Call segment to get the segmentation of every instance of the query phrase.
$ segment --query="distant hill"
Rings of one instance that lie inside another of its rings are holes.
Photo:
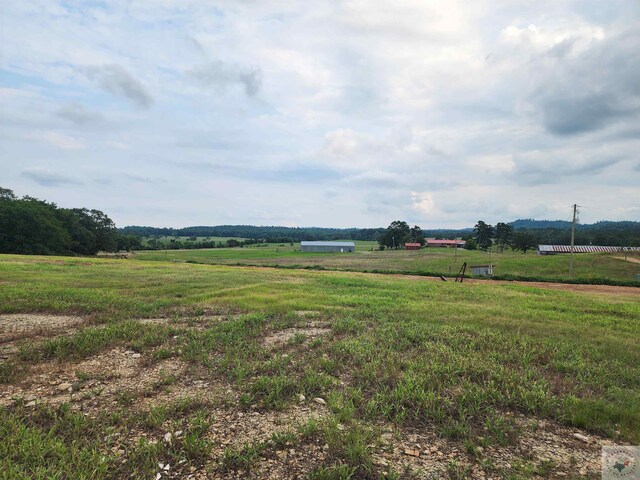
[[[519,219],[512,222],[507,223],[517,229],[570,229],[573,222],[561,220],[545,220],[523,219]],[[576,229],[597,230],[616,230],[620,231],[627,230],[635,230],[640,229],[640,222],[630,221],[600,221],[593,224],[586,224],[576,223]]]
[[[640,222],[630,221],[601,221],[593,224],[576,224],[576,234],[575,243],[583,245],[626,246],[640,246]],[[570,244],[571,234],[571,222],[558,220],[554,221],[526,219],[521,219],[509,223],[517,230],[526,230],[532,234],[540,244],[549,244],[566,245]]]
[[[423,230],[424,236],[428,238],[447,239],[454,239],[462,237],[468,237],[473,235],[473,227],[461,229],[431,229]]]
[[[571,228],[571,222],[562,220],[545,220],[523,219],[519,219],[512,222],[508,222],[509,225],[513,226],[514,229],[546,229],[550,228],[557,229],[562,229]]]

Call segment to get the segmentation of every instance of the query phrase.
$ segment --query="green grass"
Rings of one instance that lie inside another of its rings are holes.
[[[640,264],[626,261],[610,254],[575,254],[575,274],[573,278],[569,276],[569,255],[540,256],[531,251],[526,254],[507,251],[503,253],[434,248],[426,248],[419,251],[390,250],[376,251],[374,242],[356,242],[356,253],[314,253],[300,252],[299,243],[279,245],[271,244],[261,247],[253,246],[241,248],[234,248],[172,251],[138,252],[134,258],[141,260],[153,260],[228,265],[274,266],[292,268],[319,268],[323,269],[368,272],[455,276],[465,261],[469,265],[490,263],[494,265],[494,275],[498,278],[549,281],[572,281],[580,283],[599,283],[616,282],[634,284],[640,269]]]
[[[210,249],[141,251],[136,252],[136,259],[143,260],[175,261],[220,264],[236,263],[249,260],[274,259],[294,257],[299,258],[318,258],[327,257],[325,253],[300,252],[300,242],[294,242],[293,245],[285,243],[257,244],[231,248],[214,248]],[[374,242],[362,241],[355,241],[356,248],[361,251],[372,251],[378,245]]]
[[[189,240],[193,237],[185,236],[150,236],[148,237],[142,237],[142,243],[144,246],[148,245],[151,240],[156,240],[158,245],[170,245],[171,240],[176,240],[182,242],[192,242],[194,243],[206,241],[213,241],[217,243],[220,242],[224,243],[231,239],[240,241],[245,240],[245,238],[239,237],[223,237],[213,236],[207,237],[199,236],[195,237],[197,240]]]
[[[304,426],[295,433],[300,448],[310,441],[328,444],[328,457],[309,474],[311,478],[381,478],[371,459],[371,445],[376,442],[380,422],[403,428],[434,428],[439,436],[460,442],[469,453],[491,444],[507,448],[516,444],[521,431],[509,412],[550,420],[620,441],[640,443],[640,295],[606,295],[550,290],[533,286],[502,284],[462,284],[426,281],[405,277],[317,271],[244,268],[151,261],[120,261],[1,255],[0,260],[0,312],[82,313],[102,323],[67,335],[23,345],[20,354],[9,363],[0,363],[0,382],[17,382],[30,365],[53,360],[75,361],[119,345],[139,352],[155,352],[148,361],[176,357],[214,379],[226,382],[239,393],[240,408],[259,411],[286,410],[300,396],[325,398],[330,415],[325,423]],[[161,407],[136,414],[136,400],[123,391],[119,415],[93,419],[72,412],[48,413],[38,422],[21,406],[2,409],[0,419],[0,463],[7,465],[5,478],[68,478],[73,470],[78,478],[104,478],[113,470],[140,477],[151,475],[153,462],[167,456],[195,463],[207,458],[226,470],[250,470],[259,459],[293,439],[292,434],[230,450],[217,459],[210,459],[211,446],[197,435],[208,423],[207,410],[195,405]],[[143,441],[127,447],[125,468],[115,454],[105,451],[114,431],[132,427],[159,434],[175,418],[189,434],[177,449]],[[293,311],[309,311],[331,331],[308,343],[296,335],[282,347],[285,354],[276,356],[262,341],[272,333],[307,324]],[[222,319],[195,330],[180,324],[141,325],[132,318],[174,315],[196,320],[206,312],[223,313]],[[535,474],[535,468],[524,463],[507,472],[515,477]],[[451,463],[449,476],[464,478],[467,466]],[[176,378],[164,375],[151,387],[160,390],[171,385]],[[79,382],[89,379],[80,372]]]
[[[14,407],[0,409],[0,434],[4,440],[0,444],[0,478],[9,480],[62,478],[68,479],[117,478],[154,478],[159,460],[173,464],[202,461],[210,453],[211,445],[203,436],[209,426],[208,406],[187,400],[179,400],[163,409],[162,415],[165,428],[167,419],[182,415],[181,420],[174,425],[184,429],[182,435],[171,443],[151,441],[144,437],[131,443],[124,442],[129,427],[147,422],[159,413],[153,409],[139,413],[124,409],[106,412],[95,418],[73,411],[68,403],[57,408],[41,405],[34,410],[29,410],[19,403]],[[150,431],[160,437],[165,430],[159,429],[157,420],[150,423]],[[122,461],[126,456],[127,462]]]

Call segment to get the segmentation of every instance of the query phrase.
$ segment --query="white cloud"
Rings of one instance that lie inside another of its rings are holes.
[[[638,211],[620,206],[638,204],[638,155],[640,15],[634,2],[599,3],[597,10],[582,2],[436,2],[411,0],[373,4],[364,0],[316,2],[157,1],[74,4],[55,0],[48,2],[9,2],[3,8],[0,143],[5,186],[62,203],[92,206],[113,213],[118,224],[155,222],[164,225],[285,222],[291,224],[379,226],[402,217],[424,226],[468,226],[484,215],[491,222],[526,216],[566,217],[565,207],[585,196],[602,207],[601,213],[584,211],[584,221],[607,217],[640,219]],[[78,172],[73,194],[50,187],[65,180],[68,171]],[[171,183],[120,180],[147,171]]]
[[[412,204],[412,208],[419,211],[421,215],[426,216],[432,215],[438,212],[434,199],[432,194],[427,192],[423,193],[411,192]]]
[[[42,134],[39,138],[45,141],[58,148],[65,150],[83,150],[87,147],[82,141],[76,138],[66,135],[55,132],[50,131]]]
[[[576,49],[582,51],[588,48],[590,42],[595,41],[599,41],[604,39],[604,29],[600,26],[594,26],[587,24],[581,23],[570,28],[563,27],[549,28],[536,26],[535,24],[531,24],[526,27],[519,27],[515,25],[510,25],[502,30],[501,35],[501,41],[524,50],[531,50],[539,53],[542,52],[552,51],[553,47],[564,46],[563,52],[567,52],[574,49],[574,43]]]
[[[489,174],[502,173],[509,172],[513,170],[515,166],[515,163],[511,154],[503,154],[499,155],[488,155],[476,157],[472,157],[467,160],[467,165],[475,170]]]
[[[353,130],[347,129],[339,129],[334,131],[327,133],[325,137],[325,144],[324,148],[328,155],[343,158],[352,156],[356,153],[359,143],[357,134]]]

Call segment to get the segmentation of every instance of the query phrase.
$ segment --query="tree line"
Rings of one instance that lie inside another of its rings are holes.
[[[546,221],[524,221],[520,220],[512,223],[500,222],[493,226],[479,220],[474,229],[474,237],[479,248],[487,249],[495,244],[499,251],[509,248],[525,252],[540,244],[561,245],[571,245],[571,222],[565,222],[560,226],[554,226],[542,228],[522,228],[522,224],[539,225],[545,225]],[[640,246],[640,222],[633,222],[629,221],[617,222],[604,221],[589,225],[576,225],[574,244],[580,245],[617,246],[623,247],[634,246]],[[547,222],[552,225],[560,222]],[[516,225],[521,225],[520,229]]]
[[[451,239],[460,238],[471,241],[471,247],[477,239],[477,228],[455,229],[428,229],[417,231],[415,226],[411,227],[404,221],[395,221],[401,223],[391,229],[393,233],[387,228],[353,228],[291,227],[238,225],[200,226],[180,228],[163,228],[139,226],[129,226],[119,229],[120,233],[143,237],[163,236],[176,237],[238,237],[270,243],[286,243],[312,240],[352,240],[379,241],[384,237],[382,244],[388,248],[400,247],[408,241],[420,242],[420,238],[431,237],[442,239]],[[497,229],[500,248],[510,247],[511,243],[521,244],[526,241],[537,244],[553,244],[568,245],[570,241],[570,232],[571,222],[561,221],[544,221],[525,219],[512,222],[500,222],[491,228]],[[576,229],[576,244],[623,246],[640,246],[640,222],[613,222],[605,221],[589,225],[577,224]],[[505,238],[502,224],[512,228]],[[204,248],[213,248],[219,245],[210,246],[197,242]],[[184,242],[184,248],[193,248]],[[509,237],[509,243],[502,240]],[[521,235],[526,231],[529,235]]]
[[[471,250],[478,248],[483,250],[487,250],[495,244],[499,252],[503,252],[505,248],[509,248],[514,251],[521,251],[525,253],[529,250],[535,249],[539,243],[538,238],[529,231],[525,230],[520,230],[516,231],[512,225],[502,222],[498,222],[495,227],[479,219],[473,230],[474,235],[466,239],[465,248]]]
[[[60,255],[94,255],[99,251],[109,252],[135,249],[141,246],[140,239],[134,236],[121,235],[117,232],[114,222],[102,211],[84,208],[60,208],[55,204],[27,196],[18,198],[11,189],[0,188],[0,253]]]
[[[197,226],[181,228],[162,228],[143,226],[129,226],[119,229],[120,233],[135,235],[139,237],[165,236],[176,237],[237,237],[264,241],[270,243],[283,243],[320,240],[360,240],[369,241],[376,240],[378,236],[385,229],[381,228],[352,228],[342,229],[338,228],[306,227],[259,226],[243,225],[221,225],[219,226]]]
[[[211,239],[199,240],[195,237],[190,237],[185,240],[181,240],[180,237],[171,237],[167,241],[163,241],[158,238],[153,237],[140,247],[141,250],[190,249],[228,248],[241,247],[250,245],[267,246],[268,243],[287,243],[292,244],[291,239],[247,239],[243,240],[231,239],[224,241],[218,241]]]

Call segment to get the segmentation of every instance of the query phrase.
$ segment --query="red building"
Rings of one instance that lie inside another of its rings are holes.
[[[421,248],[421,244],[419,243],[405,243],[405,249],[408,250],[418,250]]]
[[[466,241],[462,240],[442,240],[432,239],[426,239],[426,247],[437,247],[458,248],[464,248]]]

